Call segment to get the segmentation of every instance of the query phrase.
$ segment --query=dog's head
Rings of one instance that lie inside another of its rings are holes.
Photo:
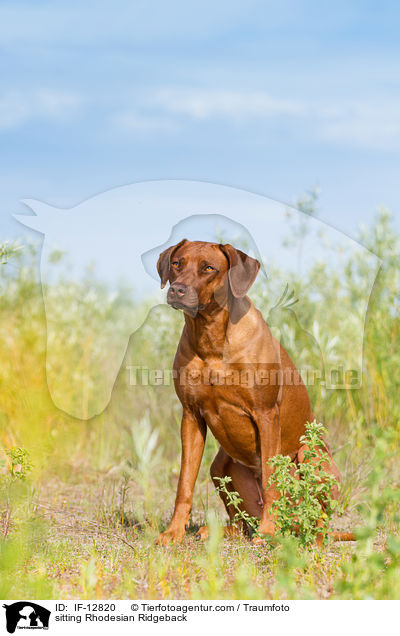
[[[204,311],[212,302],[217,301],[220,305],[224,305],[230,294],[237,298],[244,298],[254,281],[261,265],[257,260],[228,244],[224,245],[213,243],[197,241],[191,242],[183,238],[177,245],[169,247],[160,254],[157,264],[157,268],[161,281],[162,289],[169,280],[170,285],[167,296],[167,302],[173,307],[193,316],[199,311]]]

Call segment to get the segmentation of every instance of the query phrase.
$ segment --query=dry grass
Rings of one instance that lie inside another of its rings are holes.
[[[109,475],[82,467],[73,469],[73,480],[63,481],[56,475],[47,478],[38,486],[34,501],[34,514],[42,519],[46,528],[45,545],[45,575],[50,581],[56,598],[81,598],[85,596],[99,598],[194,598],[203,596],[204,581],[209,592],[210,577],[215,576],[215,597],[239,598],[275,598],[277,558],[276,551],[253,546],[246,537],[221,539],[211,572],[209,547],[195,538],[196,529],[205,522],[204,513],[194,510],[191,527],[184,542],[180,545],[163,548],[155,545],[155,540],[172,511],[167,509],[167,516],[160,520],[160,528],[147,519],[139,522],[134,518],[135,497],[141,494],[134,484],[130,485],[123,526],[121,516],[122,495],[119,486]],[[306,569],[294,568],[296,597],[329,599],[333,593],[333,582],[343,562],[350,559],[354,549],[354,543],[340,544],[334,543],[306,555],[308,562]],[[333,529],[350,530],[360,521],[356,513],[346,513],[332,520]],[[25,565],[25,569],[29,574],[42,565],[33,555]],[[203,486],[203,493],[197,493],[197,503],[208,495]],[[162,508],[162,501],[155,499],[151,505]],[[218,508],[217,496],[211,502]],[[382,544],[382,538],[376,548]]]

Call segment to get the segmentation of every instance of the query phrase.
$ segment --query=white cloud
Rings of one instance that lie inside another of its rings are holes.
[[[136,110],[124,110],[116,113],[112,119],[112,125],[118,129],[125,131],[123,132],[142,133],[156,133],[177,132],[180,127],[177,121],[171,118],[154,114],[146,114],[139,112]]]
[[[168,114],[180,121],[184,118],[196,121],[218,119],[238,124],[273,125],[275,118],[283,119],[286,129],[292,128],[294,136],[305,134],[309,137],[325,143],[383,151],[400,149],[400,101],[396,98],[391,100],[383,97],[361,100],[352,97],[320,100],[276,97],[262,91],[246,91],[203,89],[190,89],[166,87],[155,90],[147,102],[153,110],[156,105],[159,112]]]
[[[157,91],[152,101],[161,108],[171,113],[179,115],[185,115],[194,119],[207,119],[217,117],[235,120],[244,120],[255,117],[264,118],[285,115],[295,116],[303,113],[303,105],[292,99],[275,98],[262,91],[204,90],[194,90],[178,88],[164,88]]]
[[[62,116],[67,115],[76,110],[81,105],[82,101],[81,97],[75,94],[48,89],[43,89],[36,92],[35,97],[36,104],[38,111],[46,115]]]
[[[0,129],[5,130],[17,127],[33,120],[63,119],[75,114],[82,101],[80,97],[75,94],[45,88],[32,91],[7,91],[0,95]]]
[[[112,126],[129,133],[178,133],[191,120],[197,121],[219,119],[238,124],[256,119],[261,120],[281,116],[297,116],[303,114],[303,106],[294,100],[275,98],[263,92],[246,92],[242,91],[172,88],[160,88],[152,91],[143,96],[140,102],[136,102],[135,108],[117,111],[111,118]]]
[[[349,145],[380,151],[400,149],[400,104],[398,100],[381,102],[377,100],[375,102],[339,104],[334,108],[322,113],[317,129],[318,136],[324,141],[336,144]]]

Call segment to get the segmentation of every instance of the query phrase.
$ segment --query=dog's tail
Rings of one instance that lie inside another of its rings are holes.
[[[334,541],[338,541],[342,542],[347,541],[356,541],[356,535],[352,532],[343,532],[330,531],[327,536]],[[324,536],[322,532],[317,535],[315,543],[317,547],[321,547],[323,543]]]
[[[354,533],[352,532],[328,532],[328,536],[334,540],[335,541],[342,541],[340,542],[349,541],[356,541],[356,537]]]

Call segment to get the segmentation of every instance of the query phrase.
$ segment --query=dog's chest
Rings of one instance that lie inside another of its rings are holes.
[[[230,405],[248,412],[256,401],[262,395],[254,381],[254,370],[243,365],[237,364],[228,364],[216,359],[210,363],[196,361],[186,366],[179,371],[178,378],[178,392],[184,395],[185,399],[203,410],[210,409],[214,412]]]
[[[279,388],[276,384],[270,382],[273,365],[237,363],[227,363],[220,359],[212,360],[207,362],[196,359],[179,369],[175,369],[177,373],[176,387],[178,394],[184,403],[188,403],[207,414],[221,417],[223,413],[233,411],[248,416],[258,409],[267,408],[275,403]]]
[[[259,454],[257,430],[252,417],[252,411],[258,407],[263,398],[259,388],[254,386],[254,382],[246,367],[226,365],[219,360],[212,364],[198,363],[191,364],[181,371],[178,380],[179,384],[177,388],[183,399],[184,403],[190,404],[198,411],[217,440],[230,456],[255,469],[259,462],[257,458]]]

